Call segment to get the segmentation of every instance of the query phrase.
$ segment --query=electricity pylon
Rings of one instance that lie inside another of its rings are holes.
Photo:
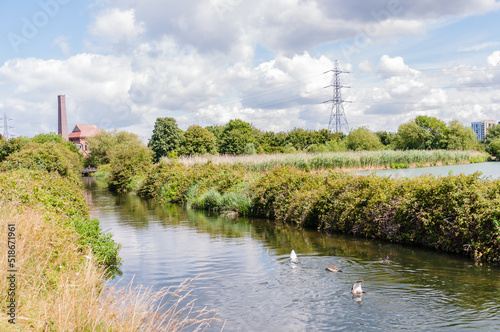
[[[342,86],[340,82],[340,74],[345,73],[350,73],[346,71],[342,71],[339,69],[337,60],[335,60],[335,68],[324,73],[333,72],[333,84],[332,84],[324,88],[333,87],[333,95],[332,99],[326,101],[323,103],[331,102],[332,104],[331,111],[328,128],[330,130],[334,130],[335,133],[345,132],[348,133],[349,129],[347,119],[344,110],[343,103],[350,101],[343,101],[341,93],[341,88],[350,88],[347,86]]]

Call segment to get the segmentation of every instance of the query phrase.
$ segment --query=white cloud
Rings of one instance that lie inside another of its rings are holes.
[[[106,9],[97,15],[94,22],[89,28],[89,32],[104,43],[108,43],[117,44],[133,40],[145,31],[144,23],[136,21],[134,9],[122,10],[115,8],[109,8],[111,9]]]
[[[467,47],[460,48],[459,47],[458,52],[476,52],[485,49],[496,47],[499,45],[500,45],[500,42],[487,42],[483,43],[477,44]]]
[[[492,66],[500,66],[500,51],[496,51],[489,55],[487,59],[487,63]]]

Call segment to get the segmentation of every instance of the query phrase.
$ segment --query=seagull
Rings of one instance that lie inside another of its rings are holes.
[[[362,290],[361,285],[362,281],[355,281],[357,282],[353,284],[351,288],[351,293],[359,295],[366,292]]]
[[[331,265],[333,266],[328,266],[324,269],[330,272],[341,272],[343,271],[339,268],[336,268],[338,267]]]
[[[294,250],[292,249],[290,256],[290,261],[293,262],[298,262],[298,259],[296,254]]]

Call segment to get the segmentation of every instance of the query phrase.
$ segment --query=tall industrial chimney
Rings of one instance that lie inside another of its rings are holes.
[[[68,136],[67,119],[66,112],[65,95],[58,95],[58,134],[62,136],[63,139],[68,140]]]

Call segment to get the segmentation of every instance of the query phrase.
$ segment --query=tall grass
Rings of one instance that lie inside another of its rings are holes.
[[[213,155],[180,157],[178,161],[186,165],[191,166],[209,163],[218,164],[230,164],[240,166],[251,171],[268,171],[277,166],[289,166],[303,170],[337,169],[346,170],[358,169],[363,170],[368,170],[399,167],[418,167],[476,162],[481,162],[487,160],[487,154],[475,151],[427,150],[413,150],[403,151],[384,150],[380,151],[341,152],[319,153],[270,154],[236,156],[224,155],[217,156]]]
[[[94,256],[88,251],[84,256],[77,241],[78,235],[74,232],[51,221],[52,215],[10,203],[0,202],[0,236],[7,241],[7,224],[16,224],[16,264],[17,272],[16,288],[17,314],[16,325],[9,324],[6,316],[0,320],[0,331],[7,331],[163,331],[200,330],[212,323],[216,312],[204,309],[193,311],[193,302],[189,300],[191,286],[189,280],[174,290],[164,289],[157,291],[139,286],[135,287],[131,284],[124,288],[118,287],[106,288],[103,283],[104,269],[97,264]],[[8,281],[6,276],[7,256],[4,252],[0,257],[0,280],[1,298],[6,302],[7,297]]]

